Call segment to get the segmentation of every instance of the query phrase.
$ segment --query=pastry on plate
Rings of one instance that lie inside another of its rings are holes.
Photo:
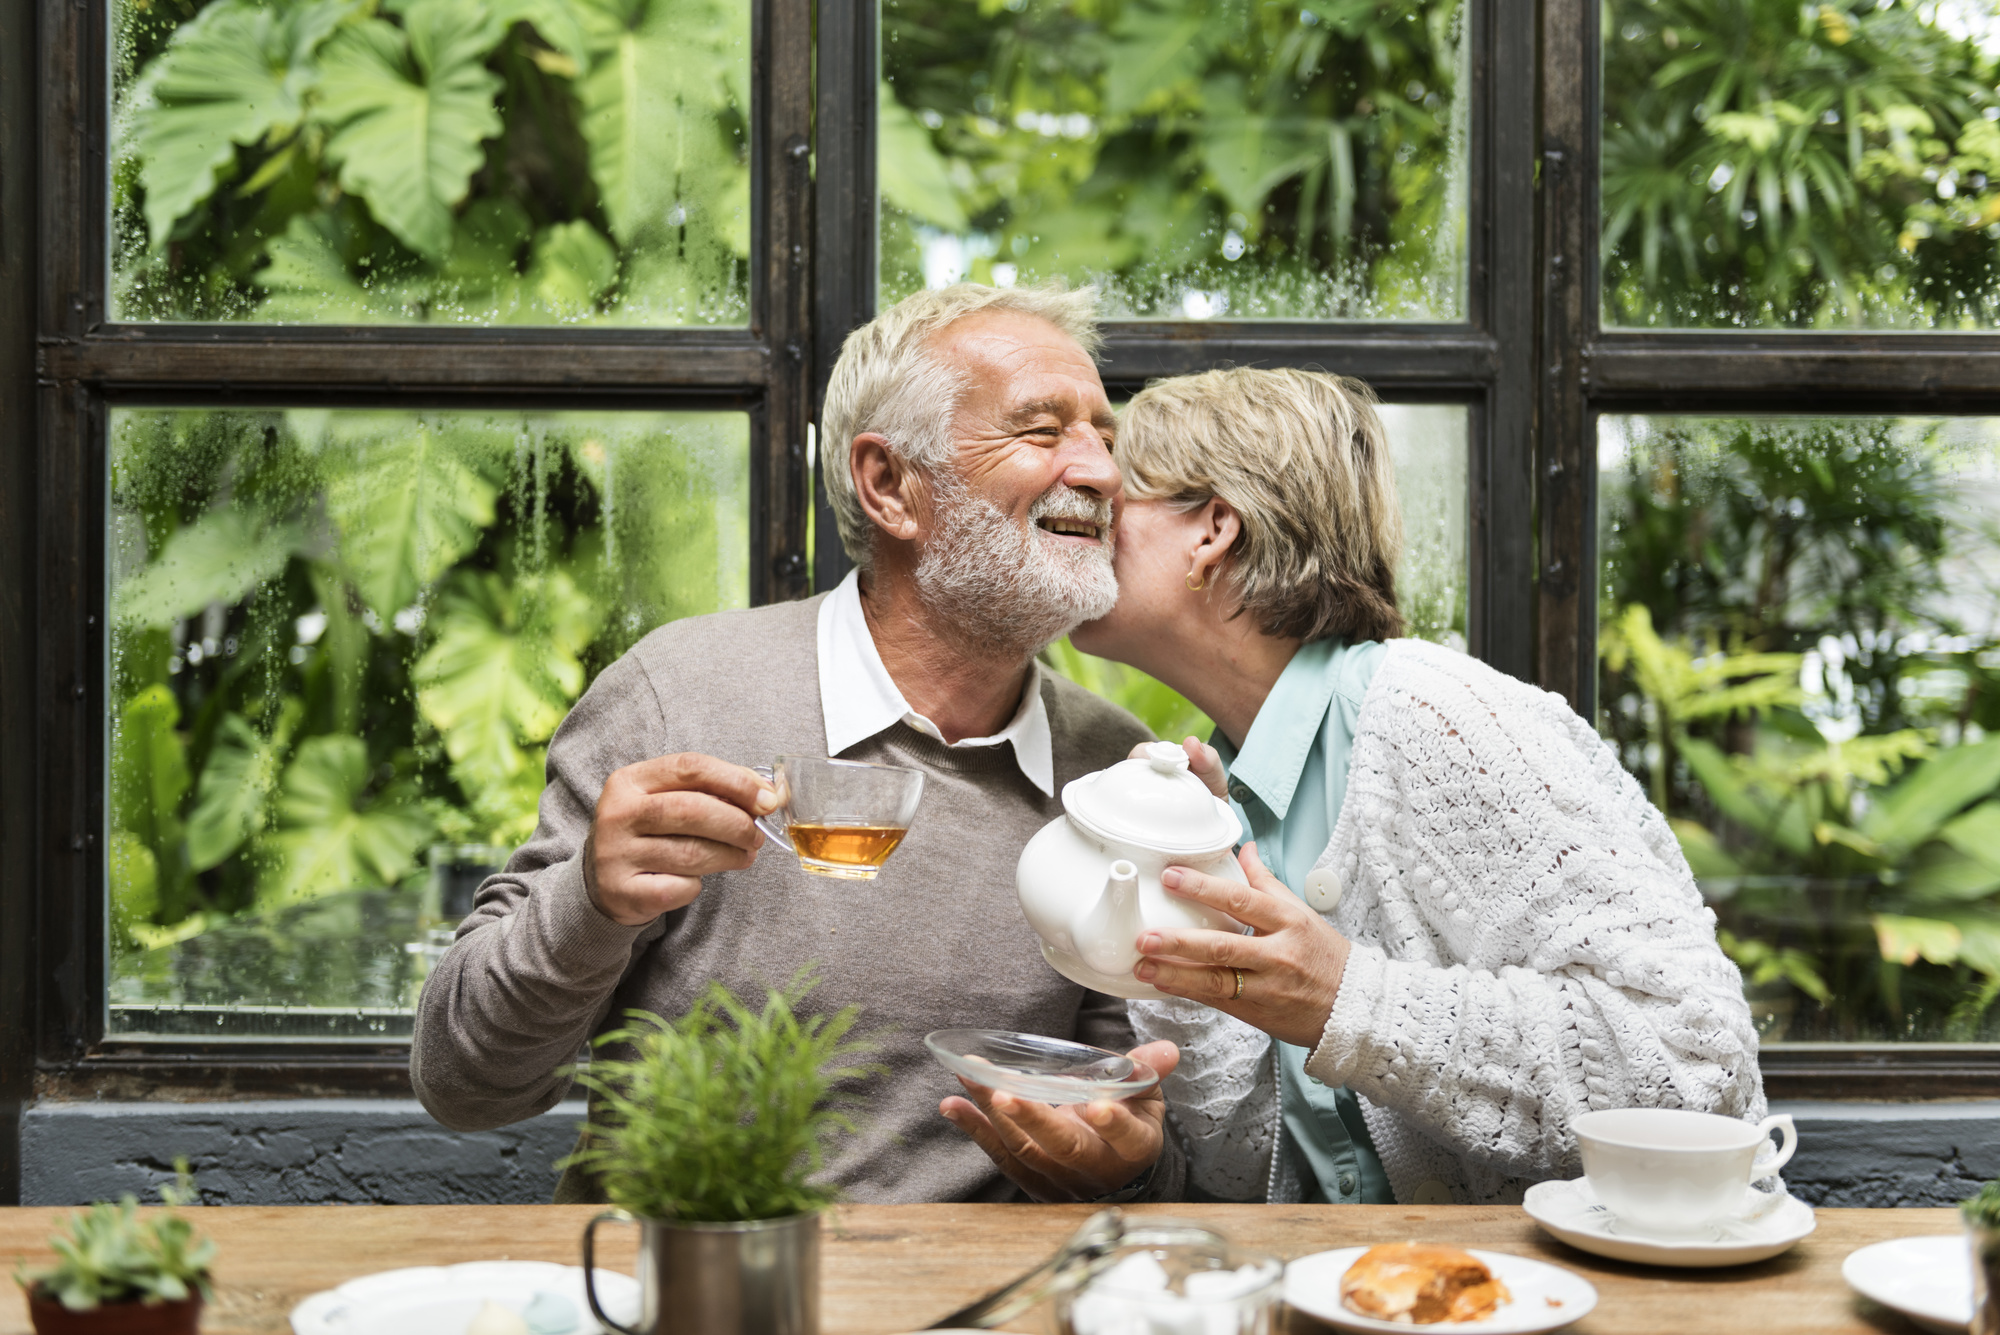
[[[1354,1262],[1341,1279],[1341,1301],[1348,1310],[1368,1317],[1412,1324],[1457,1323],[1482,1319],[1510,1300],[1509,1292],[1484,1264],[1463,1250],[1440,1245],[1409,1243],[1371,1247]]]

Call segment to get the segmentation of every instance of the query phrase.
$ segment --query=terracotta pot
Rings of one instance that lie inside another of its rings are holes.
[[[149,1305],[138,1302],[109,1303],[85,1311],[72,1311],[55,1300],[31,1297],[29,1304],[33,1326],[38,1335],[196,1335],[203,1301],[197,1296],[178,1302],[165,1302]]]

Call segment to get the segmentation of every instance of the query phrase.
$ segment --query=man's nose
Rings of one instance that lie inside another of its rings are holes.
[[[1071,488],[1092,492],[1108,500],[1117,501],[1122,494],[1122,476],[1097,427],[1086,425],[1068,433],[1063,446],[1064,451],[1062,482]]]

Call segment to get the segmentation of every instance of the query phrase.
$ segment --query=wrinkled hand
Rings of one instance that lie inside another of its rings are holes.
[[[1255,1026],[1282,1041],[1311,1050],[1319,1044],[1338,991],[1352,943],[1294,895],[1262,864],[1253,842],[1238,857],[1249,886],[1182,868],[1167,868],[1161,880],[1169,892],[1209,906],[1256,930],[1249,936],[1209,930],[1147,929],[1136,942],[1143,957],[1133,975],[1166,993],[1202,1002]],[[1232,1000],[1237,984],[1233,969],[1243,970],[1242,996]]]
[[[1159,1087],[1127,1100],[1052,1107],[961,1080],[970,1098],[950,1097],[941,1102],[940,1112],[979,1145],[1005,1174],[1038,1202],[1059,1202],[1095,1199],[1126,1187],[1157,1160],[1163,1144],[1164,1099]],[[1173,1043],[1161,1041],[1134,1048],[1127,1056],[1151,1067],[1164,1078],[1178,1066],[1179,1052]]]
[[[628,926],[639,926],[692,901],[702,890],[701,876],[750,867],[764,838],[753,818],[776,809],[778,794],[752,770],[701,754],[685,753],[659,757],[617,770],[605,782],[583,850],[583,881],[594,905],[609,918]]]
[[[1181,744],[1189,758],[1191,772],[1201,779],[1216,797],[1226,799],[1227,795],[1226,773],[1219,754],[1215,748],[1190,735]],[[1128,759],[1146,758],[1146,749],[1152,743],[1140,743],[1128,755]]]

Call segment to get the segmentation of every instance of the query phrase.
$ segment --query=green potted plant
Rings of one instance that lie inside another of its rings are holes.
[[[630,1055],[595,1058],[576,1078],[593,1093],[591,1120],[579,1150],[564,1163],[595,1175],[615,1208],[593,1218],[584,1235],[585,1274],[594,1273],[594,1229],[609,1218],[640,1225],[641,1317],[636,1328],[611,1322],[590,1290],[590,1305],[606,1326],[635,1335],[816,1335],[819,1217],[836,1192],[813,1179],[832,1140],[857,1129],[846,1110],[859,1099],[852,1086],[884,1069],[858,1060],[876,1045],[850,1036],[860,1010],[852,1005],[830,1015],[801,1016],[797,1006],[816,984],[808,968],[754,1010],[714,983],[684,1017],[672,1022],[642,1011],[628,1012],[628,1026],[598,1037],[596,1047],[622,1049]]]
[[[50,1238],[59,1263],[38,1271],[17,1270],[37,1335],[190,1335],[197,1330],[202,1303],[211,1293],[210,1265],[216,1250],[212,1241],[197,1238],[191,1225],[171,1209],[141,1217],[134,1197],[128,1194],[117,1204],[98,1202],[86,1213],[71,1213],[66,1229]],[[178,1186],[163,1186],[161,1196],[170,1208],[193,1198],[192,1186],[182,1162]]]

